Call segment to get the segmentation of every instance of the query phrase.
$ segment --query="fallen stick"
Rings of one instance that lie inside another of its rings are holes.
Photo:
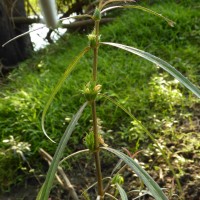
[[[66,175],[63,169],[62,170],[62,166],[61,168],[59,165],[57,170],[59,174],[62,178],[64,180],[60,180],[62,179],[57,175],[56,177],[61,186],[68,191],[69,191],[71,197],[75,200],[79,200],[77,193],[75,191],[73,186]],[[44,149],[40,148],[39,151],[39,152],[43,158],[44,159],[48,162],[49,166],[50,165],[53,159],[52,158]]]

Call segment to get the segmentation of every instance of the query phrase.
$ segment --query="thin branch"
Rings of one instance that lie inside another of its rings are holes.
[[[97,182],[96,182],[91,185],[86,189],[85,189],[81,195],[83,195],[84,192],[86,192],[96,185],[97,185]],[[106,177],[101,180],[103,181],[107,179],[111,180],[111,177]]]
[[[91,15],[85,14],[84,15],[80,15],[67,17],[59,19],[59,21],[67,20],[72,19],[86,18],[90,18],[93,19],[93,17]]]
[[[11,11],[10,15],[13,16],[15,15],[13,15],[14,11],[17,1],[18,0],[15,0],[12,4]],[[15,27],[15,25],[13,21],[11,21],[14,27]]]
[[[32,32],[36,31],[45,27],[47,26],[43,26],[41,27],[40,27],[36,29],[28,31],[13,38],[7,41],[7,42],[2,45],[2,47],[4,47],[11,42],[15,40],[28,34]]]
[[[116,198],[112,195],[108,193],[105,193],[105,195],[110,197],[111,198],[115,200],[119,200]]]
[[[61,179],[56,176],[56,177],[61,185],[64,186],[65,189],[68,190],[71,196],[74,200],[79,200],[77,193],[75,191],[73,186],[66,175],[63,169],[62,170],[62,166],[61,168],[59,165],[57,170],[60,175],[63,179],[63,181],[61,181]],[[46,151],[41,148],[40,148],[39,152],[44,159],[45,159],[50,165],[53,159]]]
[[[121,2],[125,3],[129,2],[133,3],[137,2],[134,0],[109,0],[107,1],[103,4],[101,8],[102,8],[111,3]]]
[[[78,154],[82,153],[89,152],[89,149],[83,149],[85,150],[81,150],[71,154],[68,156],[62,159],[59,163],[60,164],[61,164],[68,159]]]
[[[70,29],[71,27],[71,29],[83,26],[86,26],[93,25],[93,20],[82,20],[84,21],[80,21],[69,24],[63,24],[62,23],[61,28],[65,28]],[[8,44],[13,41],[30,33],[36,31],[45,27],[46,27],[45,24],[44,26],[37,28],[33,30],[28,31],[13,38],[9,40],[1,46],[4,47]],[[101,23],[105,23],[110,22],[114,20],[113,18],[105,18],[101,20]],[[35,20],[40,20],[38,19],[27,19],[31,21],[31,20],[35,21],[33,22],[36,23]],[[20,21],[23,19],[17,18],[15,19]]]
[[[30,24],[37,23],[41,23],[41,19],[39,18],[33,17],[35,18],[27,17],[12,17],[11,16],[10,21],[13,21],[15,25],[16,24]]]
[[[70,28],[68,29],[73,28],[77,28],[79,27],[93,25],[94,23],[94,21],[90,19],[89,20],[85,20],[79,21],[69,24],[62,24],[62,28]],[[102,19],[101,19],[100,23],[105,23],[110,22],[114,20],[114,18],[104,18]]]

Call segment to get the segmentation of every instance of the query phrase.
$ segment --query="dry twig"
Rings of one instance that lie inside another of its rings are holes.
[[[57,170],[59,174],[62,178],[62,181],[61,179],[57,174],[56,177],[61,186],[66,190],[69,191],[71,197],[75,200],[79,200],[77,193],[75,191],[73,186],[66,175],[63,169],[62,170],[62,166],[61,168],[59,165]],[[40,148],[39,152],[43,158],[44,159],[48,162],[49,166],[50,165],[53,159],[52,158],[46,151],[41,148]]]

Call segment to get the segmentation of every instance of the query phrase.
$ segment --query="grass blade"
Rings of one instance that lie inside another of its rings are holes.
[[[169,73],[173,76],[187,88],[192,92],[198,97],[200,98],[200,90],[194,85],[185,77],[177,70],[175,68],[165,61],[151,54],[133,47],[128,46],[116,43],[105,42],[101,42],[101,44],[103,44],[113,46],[124,50],[139,56],[159,66]]]
[[[91,47],[86,47],[70,64],[67,68],[62,76],[59,80],[52,92],[44,108],[42,115],[42,121],[41,119],[42,128],[43,132],[48,139],[55,143],[47,134],[44,126],[45,117],[48,109],[54,98],[58,91],[59,91],[65,80],[69,75],[75,67],[77,63],[90,48]]]
[[[122,200],[128,200],[127,194],[126,193],[122,187],[118,184],[116,184],[118,190],[120,194]]]
[[[117,150],[107,147],[102,147],[102,149],[104,149],[114,154],[123,160],[138,176],[144,183],[147,187],[151,193],[153,197],[157,200],[168,200],[168,199],[161,189],[158,185],[144,169],[136,162],[131,158],[123,153]]]
[[[41,189],[37,198],[37,200],[47,200],[51,189],[57,168],[59,164],[60,160],[62,156],[67,143],[75,127],[75,126],[79,119],[81,115],[87,104],[87,101],[86,104],[85,102],[74,116],[70,122],[61,139],[57,148],[51,164],[49,169],[47,175],[46,179]]]

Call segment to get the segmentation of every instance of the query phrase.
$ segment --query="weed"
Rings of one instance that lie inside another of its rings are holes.
[[[37,197],[38,200],[43,199],[48,199],[55,175],[64,151],[65,146],[74,130],[77,123],[87,105],[90,105],[91,109],[92,123],[92,131],[88,134],[86,136],[84,141],[90,152],[93,154],[96,172],[97,186],[98,193],[97,194],[97,199],[103,200],[107,193],[104,189],[101,165],[100,151],[105,150],[115,155],[125,162],[125,164],[131,168],[144,183],[147,187],[149,191],[148,193],[156,199],[167,199],[166,195],[164,194],[162,190],[139,164],[129,156],[119,151],[109,147],[104,142],[103,136],[99,134],[99,128],[97,118],[97,99],[100,95],[101,85],[99,85],[98,74],[98,65],[99,49],[100,45],[106,45],[119,48],[148,60],[162,68],[174,77],[197,96],[200,97],[200,90],[195,86],[177,70],[169,64],[157,57],[133,47],[111,42],[100,42],[101,35],[100,37],[99,27],[101,19],[101,14],[109,10],[119,8],[132,8],[142,10],[158,16],[167,21],[172,27],[174,22],[153,11],[141,6],[128,5],[122,6],[112,6],[104,8],[108,4],[118,1],[113,0],[109,1],[100,1],[94,12],[93,16],[85,15],[87,17],[94,19],[94,29],[91,34],[88,34],[89,46],[84,48],[73,60],[63,74],[56,85],[48,101],[45,106],[42,116],[42,128],[44,133],[48,139],[54,142],[47,133],[45,129],[45,117],[48,109],[58,91],[59,91],[65,80],[74,69],[79,60],[89,51],[93,51],[92,77],[89,83],[84,87],[83,91],[86,101],[72,118],[59,143],[47,174],[46,179]],[[180,101],[182,95],[177,89],[173,89],[172,86],[172,82],[165,82],[163,78],[157,78],[152,85],[156,95],[163,96],[162,102],[165,100],[169,105],[171,111],[173,105],[176,104],[175,100]],[[144,131],[156,145],[168,164],[174,175],[175,173],[163,148],[140,122],[128,111],[126,109],[122,104],[103,94],[102,96],[116,105],[132,117],[134,128],[130,129],[138,134]],[[127,194],[121,186],[123,182],[123,178],[118,172],[113,176],[111,183],[117,185],[114,194],[108,194],[114,198],[115,200],[119,193],[122,199],[128,199]],[[157,98],[152,95],[151,98],[153,100]],[[158,101],[158,105],[162,104]],[[175,177],[179,185],[178,179]],[[173,84],[177,84],[174,81]]]
[[[2,184],[1,185],[1,191],[9,191],[12,184],[14,179],[16,185],[22,179],[29,173],[31,174],[34,170],[28,167],[30,167],[30,166],[27,161],[26,156],[28,156],[30,151],[31,151],[30,146],[31,145],[26,142],[21,142],[17,141],[12,135],[7,139],[3,140],[3,144],[4,144],[0,150],[0,157],[1,175],[0,179]],[[21,175],[16,178],[15,176],[17,172],[22,172]],[[6,167],[7,163],[11,163],[11,164],[10,168]]]
[[[166,134],[171,134],[171,129],[176,137],[177,118],[181,120],[191,118],[192,114],[188,114],[188,110],[183,110],[189,105],[197,101],[193,97],[188,91],[173,83],[174,81],[162,71],[149,63],[134,56],[134,60],[125,53],[119,51],[115,51],[105,46],[101,46],[99,56],[98,83],[102,83],[102,91],[114,99],[118,101],[132,113],[153,133],[159,137],[159,133]],[[8,78],[9,86],[2,87],[0,103],[1,114],[0,117],[1,141],[8,137],[11,133],[15,136],[19,137],[21,141],[25,141],[31,143],[32,149],[37,157],[37,151],[40,147],[44,148],[53,155],[56,145],[49,145],[49,142],[43,137],[40,125],[41,110],[42,110],[48,97],[57,81],[66,67],[80,50],[88,43],[83,36],[77,34],[65,38],[65,42],[61,41],[36,54],[33,59],[21,65],[19,69],[13,71]],[[113,23],[101,29],[101,40],[130,44],[155,54],[167,60],[195,83],[199,85],[198,70],[199,57],[198,55],[199,49],[196,38],[198,38],[198,21],[199,11],[191,4],[187,4],[186,8],[172,2],[164,4],[154,4],[153,9],[176,21],[176,26],[172,28],[167,28],[167,25],[160,20],[159,23],[155,23],[155,18],[138,11],[121,11],[122,15]],[[92,53],[90,51],[78,64],[54,99],[53,103],[46,117],[46,127],[52,139],[58,141],[80,103],[84,102],[84,98],[79,91],[88,83],[91,76]],[[144,145],[149,143],[149,139],[143,139],[147,135],[141,135],[142,141],[137,148],[135,138],[137,132],[141,133],[140,127],[131,124],[131,119],[125,116],[123,111],[104,98],[98,96],[97,101],[98,108],[97,111],[98,116],[102,121],[104,136],[106,143],[121,146],[127,146],[135,150]],[[86,108],[68,144],[67,155],[73,149],[78,150],[84,147],[79,143],[82,140],[90,125],[90,109]],[[172,105],[168,95],[160,92],[163,85],[167,91],[172,93],[173,88],[177,89],[178,99],[172,98]],[[160,82],[154,83],[154,80],[160,80],[162,78],[167,85]],[[5,160],[6,165],[4,169],[14,161]],[[164,108],[157,102],[162,102],[164,98]],[[183,94],[180,102],[179,94]],[[169,105],[173,108],[168,112]],[[155,111],[155,105],[160,107]],[[126,139],[122,142],[119,137]]]

